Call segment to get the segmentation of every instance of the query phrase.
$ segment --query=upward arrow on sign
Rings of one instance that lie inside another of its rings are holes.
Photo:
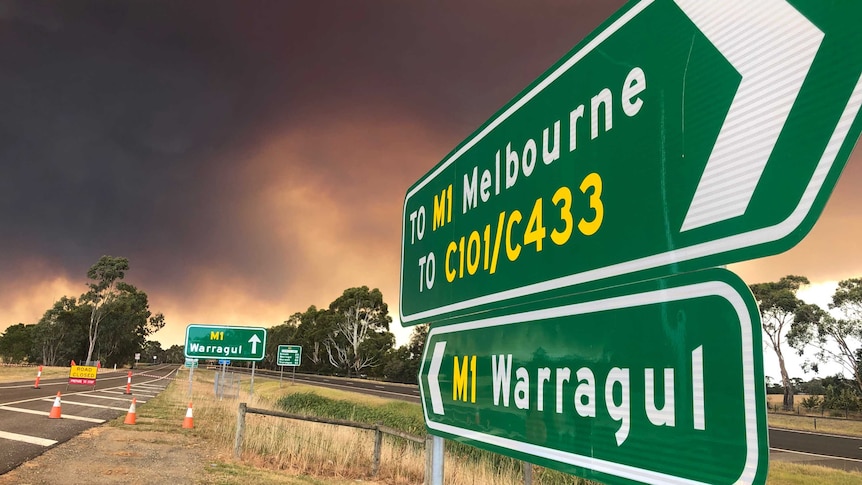
[[[257,354],[257,344],[261,343],[261,341],[259,337],[255,334],[247,341],[252,344],[252,348],[251,353],[253,354]]]
[[[751,259],[784,251],[800,241],[818,218],[860,133],[862,51],[848,46],[862,45],[862,33],[856,24],[862,16],[862,2],[827,2],[795,0],[709,2],[694,0],[644,0],[625,7],[517,97],[408,190],[404,203],[400,310],[402,323],[420,323],[501,301],[578,286],[583,290]]]

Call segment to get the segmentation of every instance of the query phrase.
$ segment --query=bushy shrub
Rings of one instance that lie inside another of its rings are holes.
[[[823,400],[817,396],[808,396],[801,401],[801,406],[807,409],[814,409],[819,408],[823,405]]]

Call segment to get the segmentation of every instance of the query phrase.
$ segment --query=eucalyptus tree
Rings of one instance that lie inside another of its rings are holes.
[[[852,375],[857,392],[862,393],[862,360],[860,360],[860,342],[862,342],[862,278],[852,278],[839,282],[829,305],[832,314],[824,312],[819,313],[812,332],[815,336],[818,347],[818,355],[821,361],[829,360],[842,366],[844,371]]]
[[[119,293],[117,285],[124,277],[129,268],[128,258],[105,256],[100,257],[98,262],[91,266],[87,273],[87,277],[94,282],[87,284],[89,291],[82,296],[81,300],[90,306],[91,310],[88,333],[89,345],[85,361],[91,362],[98,338],[99,327],[106,313],[105,308],[115,301]]]
[[[348,377],[352,373],[359,376],[364,369],[379,364],[383,355],[394,345],[394,338],[389,331],[390,318],[388,308],[379,289],[370,290],[367,286],[348,289],[330,305],[331,317],[331,330],[324,343],[330,363],[335,367],[346,370]]]
[[[792,383],[786,368],[783,348],[785,343],[801,353],[807,337],[808,322],[801,319],[797,322],[797,317],[810,316],[814,313],[807,314],[799,311],[806,303],[797,297],[797,293],[802,286],[809,284],[809,280],[804,276],[788,275],[775,282],[760,283],[749,286],[757,301],[761,318],[762,329],[767,337],[768,343],[778,358],[779,366],[784,393],[783,406],[786,411],[793,408],[794,396]]]

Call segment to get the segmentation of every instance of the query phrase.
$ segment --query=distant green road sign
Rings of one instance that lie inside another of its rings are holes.
[[[258,327],[203,325],[194,324],[187,326],[185,348],[185,358],[242,360],[249,361],[259,361],[263,359],[265,354],[267,329]]]
[[[198,359],[192,358],[186,358],[185,361],[184,366],[188,368],[196,368],[200,365]]]
[[[602,287],[756,258],[787,250],[802,239],[820,215],[862,129],[859,114],[862,92],[862,35],[862,2],[807,0],[676,0],[632,1],[503,108],[406,192],[403,211],[400,317],[405,324],[422,323],[473,308],[579,285],[582,289]]]
[[[279,345],[277,351],[277,365],[282,366],[292,366],[296,367],[301,365],[301,359],[302,347],[298,345]]]
[[[608,483],[619,483],[620,479],[651,483],[763,483],[767,472],[768,449],[760,322],[756,304],[746,284],[727,270],[713,269],[599,291],[579,299],[572,297],[551,308],[534,307],[514,315],[491,311],[489,316],[430,329],[420,374],[423,409],[428,432],[523,460]]]

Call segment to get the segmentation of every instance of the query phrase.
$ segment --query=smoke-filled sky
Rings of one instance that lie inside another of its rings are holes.
[[[153,336],[165,347],[182,342],[187,323],[273,326],[311,305],[326,306],[349,286],[379,287],[390,308],[399,344],[410,334],[397,321],[402,206],[406,189],[475,129],[624,3],[619,0],[487,0],[427,2],[372,0],[73,2],[23,0],[0,2],[0,329],[19,322],[35,323],[59,296],[78,296],[85,290],[86,270],[103,254],[128,257],[131,267],[126,280],[149,293],[152,311],[164,312],[168,326]],[[815,284],[811,294],[837,280],[862,275],[859,242],[862,231],[862,161],[856,149],[820,221],[801,244],[786,254],[732,266],[748,283],[773,280],[790,273],[807,275]]]

